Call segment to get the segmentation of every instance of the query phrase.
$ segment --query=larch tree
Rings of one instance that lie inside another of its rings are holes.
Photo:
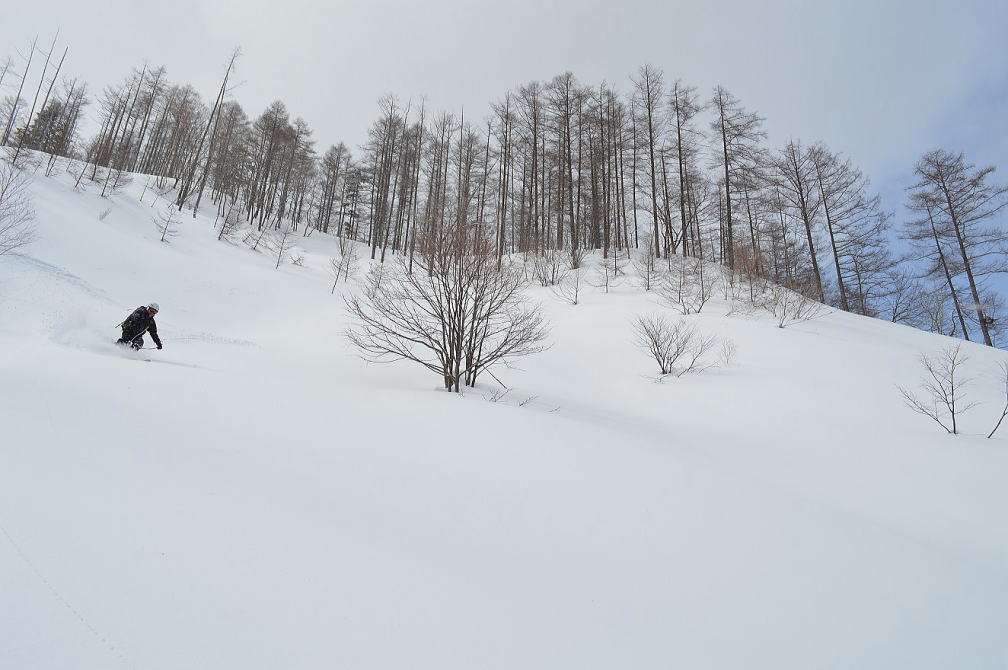
[[[738,197],[735,177],[752,164],[758,151],[758,144],[765,136],[762,117],[755,113],[746,111],[739,100],[722,86],[716,86],[710,103],[714,116],[710,125],[713,140],[711,150],[715,166],[720,168],[723,181],[724,221],[724,237],[722,257],[730,269],[734,267],[734,223],[733,198]]]
[[[974,312],[985,343],[989,346],[995,346],[991,334],[994,318],[982,299],[984,277],[1008,271],[1008,233],[995,217],[1008,203],[1008,187],[992,183],[991,176],[995,169],[991,166],[979,168],[969,163],[963,153],[955,154],[941,149],[926,153],[916,164],[915,171],[918,181],[911,188],[911,195],[925,199],[935,206],[933,213],[937,215],[937,231],[951,240],[966,277],[972,299],[970,310]]]

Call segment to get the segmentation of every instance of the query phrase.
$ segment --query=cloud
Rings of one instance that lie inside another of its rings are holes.
[[[94,90],[121,80],[131,67],[145,61],[166,65],[170,79],[191,83],[211,99],[233,46],[242,45],[235,95],[252,117],[277,98],[310,123],[320,147],[342,140],[354,147],[364,139],[379,97],[392,91],[404,99],[426,97],[430,106],[455,110],[465,107],[467,118],[478,118],[511,87],[571,70],[584,82],[607,81],[628,90],[630,76],[641,63],[650,63],[705,90],[722,83],[766,118],[771,142],[822,140],[853,157],[879,185],[899,181],[923,150],[939,145],[978,151],[980,162],[1005,162],[1005,144],[991,139],[1005,118],[1008,63],[991,55],[1003,53],[1003,32],[1008,23],[1008,3],[923,1],[753,2],[690,3],[515,0],[504,4],[454,0],[335,3],[292,1],[137,3],[106,0],[97,4],[56,0],[42,14],[29,5],[5,9],[0,44],[26,43],[34,33],[50,34],[58,20],[70,49],[66,71],[83,76]]]

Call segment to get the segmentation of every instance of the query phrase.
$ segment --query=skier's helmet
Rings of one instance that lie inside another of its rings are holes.
[[[152,302],[148,305],[148,309],[157,312],[159,311],[159,307],[158,303],[154,302]]]

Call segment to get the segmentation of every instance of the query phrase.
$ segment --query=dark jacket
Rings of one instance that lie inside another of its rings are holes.
[[[149,312],[147,306],[141,306],[132,312],[122,324],[123,336],[123,340],[133,340],[148,331],[155,343],[160,346],[161,342],[157,333],[157,327],[154,318]]]

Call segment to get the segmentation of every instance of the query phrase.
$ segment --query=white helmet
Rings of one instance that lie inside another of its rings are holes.
[[[148,308],[153,310],[155,311],[159,311],[159,307],[158,303],[154,302],[150,302],[152,303],[149,303]]]

